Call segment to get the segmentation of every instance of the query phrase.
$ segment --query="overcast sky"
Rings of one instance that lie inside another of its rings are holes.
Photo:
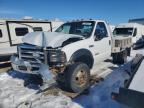
[[[90,18],[95,19],[103,19],[113,24],[117,24],[122,22],[126,22],[131,18],[143,18],[144,16],[144,0],[0,0],[0,18],[21,18],[25,16],[31,16],[34,18],[47,19],[51,19],[58,18],[62,20],[82,19],[86,19]]]

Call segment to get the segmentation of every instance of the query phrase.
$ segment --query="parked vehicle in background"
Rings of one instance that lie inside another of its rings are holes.
[[[76,92],[80,93],[89,87],[90,82],[90,75],[98,73],[89,72],[94,66],[94,64],[107,59],[112,55],[113,57],[113,61],[119,63],[125,63],[127,58],[127,53],[130,53],[128,49],[131,49],[132,42],[131,41],[131,37],[125,37],[121,36],[113,37],[109,25],[105,21],[101,20],[82,20],[78,21],[69,22],[65,23],[58,28],[55,32],[35,32],[27,34],[23,39],[24,43],[19,45],[18,48],[17,56],[12,56],[11,59],[13,69],[22,72],[36,74],[40,75],[45,83],[49,83],[49,80],[52,72],[55,76],[56,74],[56,79],[59,85],[72,91],[72,92]]]
[[[36,20],[28,19],[24,19],[22,20],[0,20],[0,64],[6,63],[9,62],[9,59],[11,55],[17,52],[17,45],[23,42],[21,41],[23,40],[21,40],[24,35],[31,32],[44,31],[50,31],[50,32],[54,30],[62,24],[64,22],[58,21],[52,21]]]
[[[144,25],[143,25],[136,23],[121,23],[123,24],[119,24],[119,25],[115,27],[113,34],[114,32],[114,36],[119,36],[128,37],[128,36],[132,37],[133,47],[133,48],[137,48],[143,46],[144,44],[144,36],[143,38],[144,34]]]

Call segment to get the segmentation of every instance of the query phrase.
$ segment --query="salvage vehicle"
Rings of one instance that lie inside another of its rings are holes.
[[[132,38],[133,47],[134,49],[139,47],[144,46],[144,36],[143,38],[144,34],[144,25],[136,23],[124,23],[117,25],[115,28],[113,34],[114,32],[114,36],[121,36],[119,35],[126,37],[131,36]]]
[[[78,21],[74,21],[65,23],[58,28],[55,32],[35,32],[27,34],[23,39],[23,44],[18,45],[18,50],[17,55],[11,57],[12,66],[14,70],[27,73],[36,74],[40,75],[42,78],[44,83],[49,85],[55,81],[62,87],[73,92],[79,93],[83,91],[89,87],[90,83],[90,77],[93,73],[89,72],[94,66],[94,64],[107,59],[112,55],[114,62],[121,63],[125,63],[127,58],[127,53],[129,53],[132,44],[131,37],[113,37],[108,24],[102,20],[80,20]]]
[[[63,22],[59,21],[48,21],[42,20],[26,19],[17,20],[7,19],[0,19],[0,64],[9,63],[10,56],[17,52],[17,45],[23,42],[21,41],[23,40],[21,40],[24,35],[31,32],[40,31],[51,31],[56,28],[60,26]]]

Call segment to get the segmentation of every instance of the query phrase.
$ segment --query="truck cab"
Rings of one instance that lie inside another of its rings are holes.
[[[72,40],[67,40],[69,41],[63,43],[67,43],[67,44],[68,45],[63,45],[65,46],[61,49],[66,53],[67,57],[68,62],[69,61],[74,53],[78,53],[79,52],[84,54],[82,55],[85,55],[84,52],[87,53],[89,53],[88,52],[92,54],[93,62],[94,63],[90,63],[91,65],[97,62],[101,61],[109,57],[111,53],[111,36],[109,28],[105,21],[97,20],[98,21],[91,20],[89,21],[83,21],[69,22],[64,24],[58,28],[55,32],[69,34],[73,34],[82,36],[83,39],[79,41],[75,42],[72,43],[70,42]],[[68,43],[71,43],[70,45]],[[85,60],[87,58],[86,56]],[[89,61],[88,59],[87,61]],[[87,64],[89,64],[88,62]],[[89,66],[91,67],[93,66]]]

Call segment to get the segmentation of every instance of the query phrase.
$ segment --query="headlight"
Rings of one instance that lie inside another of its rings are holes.
[[[49,62],[57,64],[58,63],[65,63],[66,61],[66,56],[64,52],[59,49],[56,49],[48,51],[48,55],[49,61],[48,59]]]

